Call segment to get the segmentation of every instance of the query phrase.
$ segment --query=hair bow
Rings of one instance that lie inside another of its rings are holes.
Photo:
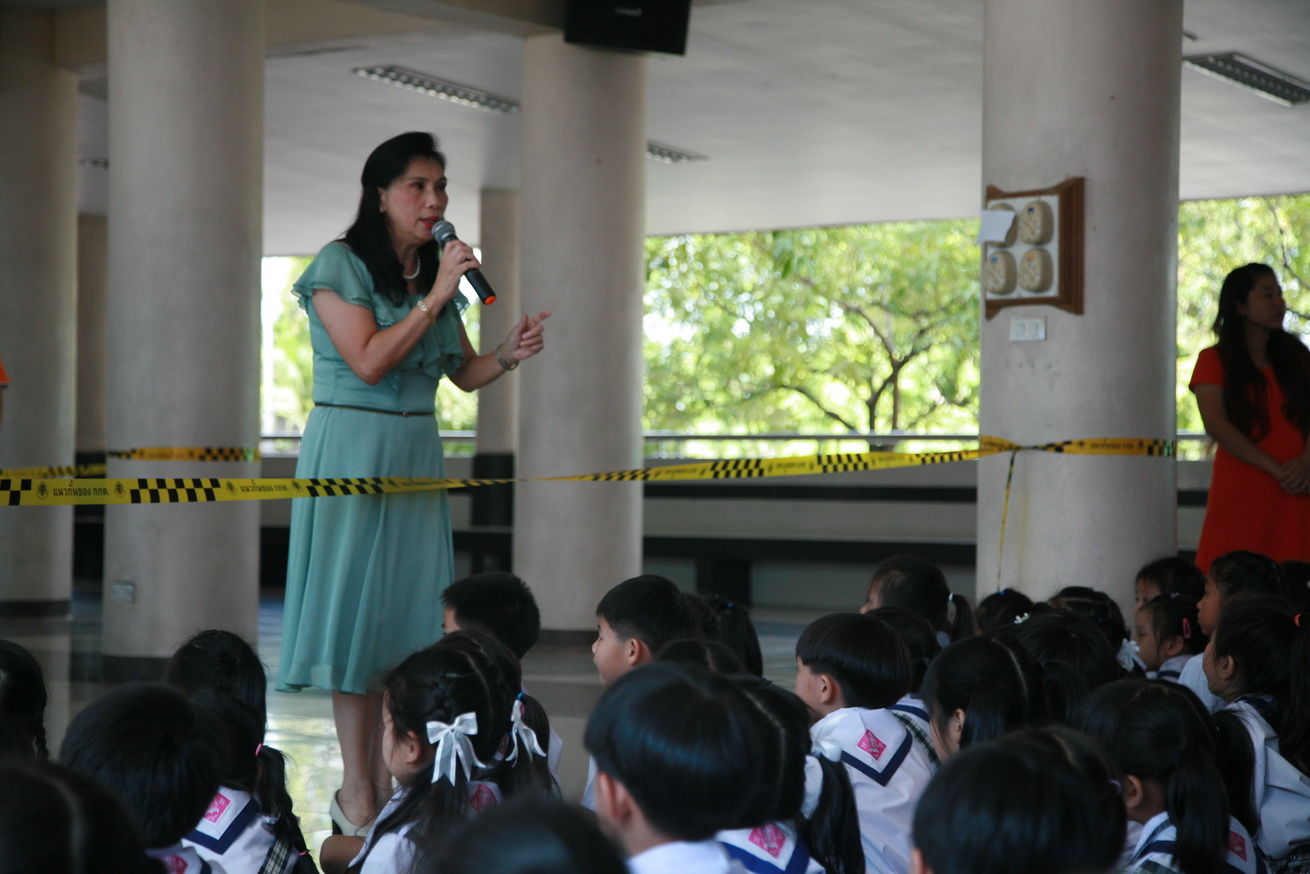
[[[462,766],[466,781],[471,777],[471,764],[481,768],[486,766],[477,759],[470,738],[478,733],[476,714],[471,711],[458,715],[452,724],[434,720],[426,723],[428,739],[436,748],[434,759],[432,782],[438,782],[443,776],[455,785],[457,763]]]
[[[510,733],[511,750],[505,761],[512,763],[516,761],[521,742],[525,750],[525,755],[529,757],[534,754],[539,757],[545,757],[546,753],[541,747],[536,733],[525,723],[523,718],[524,706],[522,700],[516,699],[513,703],[511,709],[512,717]]]
[[[1117,656],[1117,662],[1127,671],[1132,671],[1134,666],[1138,660],[1139,646],[1134,640],[1122,639]]]

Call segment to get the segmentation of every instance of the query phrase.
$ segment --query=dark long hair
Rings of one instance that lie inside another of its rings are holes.
[[[403,174],[411,161],[417,158],[434,160],[445,169],[446,160],[435,137],[427,132],[408,132],[389,139],[375,148],[366,161],[360,177],[361,193],[357,214],[352,224],[340,238],[367,266],[376,291],[396,305],[401,305],[407,292],[402,266],[396,256],[386,218],[381,212],[380,192]],[[435,241],[429,241],[418,249],[420,272],[416,281],[420,288],[430,287],[435,278],[440,250]]]
[[[0,715],[8,717],[26,738],[37,760],[44,761],[49,758],[44,721],[44,713],[49,699],[41,666],[30,652],[20,644],[6,640],[0,640]]]
[[[869,589],[878,588],[880,606],[905,608],[917,613],[929,621],[935,628],[949,634],[951,641],[957,641],[973,635],[973,614],[967,600],[962,596],[953,594],[940,567],[929,561],[913,555],[897,555],[881,561],[873,570]],[[948,623],[948,607],[955,604],[954,620]]]
[[[930,665],[924,679],[922,694],[931,722],[942,736],[954,710],[963,710],[966,716],[959,744],[962,749],[972,743],[994,739],[1015,728],[1040,722],[1046,716],[1045,693],[1040,668],[1030,654],[1013,640],[994,637],[973,637],[949,645]]]
[[[1243,320],[1236,307],[1247,304],[1251,290],[1260,277],[1275,274],[1267,264],[1252,263],[1236,268],[1226,276],[1221,287],[1218,313],[1213,325],[1224,376],[1223,397],[1228,418],[1244,433],[1257,440],[1267,435],[1270,427],[1267,405],[1267,391],[1265,379],[1247,349]],[[1310,428],[1310,351],[1295,337],[1280,328],[1272,332],[1268,340],[1267,353],[1276,379],[1286,398],[1285,416],[1304,436]]]

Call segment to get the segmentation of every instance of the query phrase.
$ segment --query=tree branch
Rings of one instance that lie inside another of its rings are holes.
[[[797,393],[804,397],[817,407],[821,413],[843,425],[848,431],[855,432],[862,431],[858,426],[850,422],[838,413],[829,409],[812,393],[806,387],[787,384],[778,384],[776,388]]]

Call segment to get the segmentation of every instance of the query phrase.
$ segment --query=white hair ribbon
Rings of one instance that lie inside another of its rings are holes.
[[[536,733],[524,722],[523,717],[524,706],[522,700],[516,699],[511,706],[512,718],[510,737],[512,746],[506,761],[512,763],[516,761],[519,751],[520,742],[522,742],[526,755],[530,758],[532,754],[543,758],[547,755],[541,747]]]
[[[480,768],[485,767],[476,757],[470,737],[478,733],[476,713],[467,712],[457,716],[453,724],[434,720],[426,723],[428,739],[436,748],[434,759],[432,782],[437,782],[444,776],[454,785],[457,763],[462,766],[466,781],[471,777],[471,764]]]
[[[1131,672],[1138,661],[1139,646],[1135,640],[1123,639],[1117,654],[1117,660],[1124,669]]]

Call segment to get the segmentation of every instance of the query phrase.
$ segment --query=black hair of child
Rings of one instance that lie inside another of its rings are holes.
[[[981,600],[975,611],[975,621],[981,634],[997,627],[1005,627],[1015,624],[1016,620],[1031,613],[1035,604],[1028,596],[1012,588],[1004,588],[987,596]]]
[[[115,796],[91,779],[55,763],[28,763],[0,762],[0,874],[160,874],[160,863],[145,854],[135,823]]]
[[[48,702],[48,694],[41,665],[28,650],[16,642],[0,639],[0,714],[11,718],[28,738],[38,760],[44,761],[49,758],[43,715]]]
[[[878,590],[879,606],[903,607],[921,615],[933,625],[934,629],[946,632],[953,642],[974,635],[973,614],[966,598],[952,593],[941,568],[928,560],[912,555],[896,555],[880,562],[873,570],[869,588]],[[953,604],[955,608],[954,620],[948,623],[948,607]]]
[[[543,707],[536,698],[522,691],[521,665],[511,651],[494,635],[473,629],[446,635],[433,646],[438,649],[447,648],[467,652],[486,668],[491,682],[516,693],[515,701],[510,705],[511,713],[520,709],[523,723],[536,737],[541,750],[548,755],[551,741],[549,719]],[[483,759],[489,767],[480,777],[496,782],[506,800],[520,795],[556,794],[559,788],[549,768],[548,756],[539,756],[520,746],[514,760],[502,759],[493,763]]]
[[[959,744],[961,749],[978,742],[995,739],[1014,729],[1043,721],[1048,713],[1040,665],[1017,643],[1003,637],[976,637],[957,642],[945,648],[930,665],[923,684],[923,700],[938,734],[945,737],[947,724],[957,709],[966,713]]]
[[[1174,855],[1182,874],[1206,874],[1223,871],[1229,844],[1231,801],[1219,763],[1227,758],[1219,746],[1215,727],[1196,698],[1187,688],[1165,681],[1132,678],[1106,685],[1092,692],[1075,713],[1074,725],[1100,742],[1114,760],[1120,778],[1130,775],[1160,787],[1170,820],[1177,830]],[[1250,777],[1249,773],[1234,798],[1250,811]]]
[[[627,579],[609,590],[599,603],[596,616],[604,619],[620,640],[629,640],[635,638],[645,644],[653,656],[669,642],[678,639],[693,639],[703,636],[696,616],[688,603],[688,599],[673,582],[661,576],[649,574]]]
[[[845,706],[880,710],[893,705],[910,691],[911,669],[909,652],[900,635],[886,622],[868,614],[850,613],[834,613],[816,619],[805,628],[797,642],[795,652],[801,663],[814,673],[830,675],[838,685]]]
[[[1274,560],[1262,554],[1243,550],[1226,553],[1214,559],[1209,570],[1209,576],[1225,599],[1240,595],[1254,595],[1285,598],[1285,591],[1281,569]]]
[[[147,850],[173,846],[200,821],[219,786],[225,743],[220,727],[204,719],[180,691],[162,684],[136,684],[116,688],[80,711],[70,723],[60,749],[60,761],[68,767],[96,781],[118,795],[139,824]]]
[[[476,627],[489,632],[509,648],[517,658],[522,659],[538,640],[541,626],[540,611],[532,591],[522,579],[508,572],[493,572],[473,575],[453,583],[441,592],[444,607],[453,609],[456,620],[462,629]]]
[[[1124,672],[1106,636],[1094,621],[1069,610],[1059,608],[1028,617],[1023,622],[995,634],[1017,641],[1041,666],[1043,681],[1051,715],[1057,721],[1066,722],[1073,711],[1090,690],[1123,677]]]
[[[1160,596],[1187,596],[1197,601],[1204,594],[1205,576],[1195,564],[1178,556],[1169,556],[1147,563],[1138,572],[1136,578],[1155,586]]]
[[[934,874],[1085,874],[1097,870],[1093,861],[1104,852],[1106,827],[1100,820],[1103,815],[1088,779],[1067,757],[1048,745],[1007,737],[973,745],[945,762],[928,786],[915,809],[912,842]]]
[[[748,611],[741,605],[721,595],[711,594],[702,599],[710,608],[714,617],[714,638],[724,644],[737,653],[748,673],[758,677],[764,676],[763,657],[756,629]]]
[[[305,842],[287,785],[286,758],[281,751],[264,743],[267,719],[266,699],[267,677],[265,668],[253,646],[240,635],[222,629],[208,629],[197,633],[180,646],[170,659],[165,681],[193,697],[204,689],[223,694],[206,702],[226,723],[236,749],[221,779],[234,788],[249,792],[258,803],[262,814],[275,820],[274,831],[278,838],[300,851],[305,849]],[[249,744],[253,718],[257,732],[254,745]],[[257,753],[247,758],[247,752],[256,749]],[[254,777],[248,770],[256,768]]]
[[[941,652],[942,647],[932,626],[921,616],[905,608],[891,607],[879,607],[865,614],[884,621],[896,631],[906,645],[910,661],[910,693],[918,696],[929,664]]]
[[[607,688],[592,713],[585,730],[585,746],[595,759],[598,772],[622,784],[653,828],[674,840],[705,841],[718,831],[748,826],[744,816],[760,795],[759,765],[765,752],[753,708],[733,681],[704,669],[653,662],[629,672]]]
[[[1132,638],[1131,631],[1118,604],[1106,592],[1083,586],[1068,586],[1049,599],[1049,604],[1058,609],[1066,610],[1089,620],[1102,632],[1110,646],[1112,654],[1117,655],[1124,643]]]
[[[1285,594],[1294,611],[1298,613],[1310,611],[1310,562],[1294,560],[1289,560],[1280,563],[1280,571],[1284,582]]]
[[[1310,669],[1310,616],[1293,613],[1282,598],[1244,596],[1225,603],[1211,643],[1215,659],[1231,657],[1235,664],[1241,695],[1266,697],[1273,706],[1274,718],[1270,724],[1278,736],[1280,754],[1304,773],[1310,773]]]
[[[414,874],[604,874],[629,874],[621,851],[601,830],[590,812],[556,799],[546,798],[525,798],[499,805],[458,826],[441,847],[422,853],[415,863]]]
[[[656,656],[656,661],[701,667],[725,675],[746,674],[746,668],[738,654],[728,646],[716,640],[694,640],[683,639],[671,641],[663,647]]]
[[[747,816],[752,825],[783,821],[794,823],[812,857],[830,874],[863,874],[864,856],[854,795],[845,766],[820,756],[814,759],[821,769],[822,787],[815,810],[807,820],[802,814],[811,742],[808,707],[798,696],[766,680],[742,675],[736,681],[763,721],[768,752],[762,762],[761,773],[762,807]]]
[[[1204,651],[1209,638],[1200,629],[1198,613],[1198,598],[1185,595],[1161,595],[1149,600],[1142,608],[1149,618],[1152,633],[1159,643],[1176,637],[1182,640],[1184,646],[1179,654],[1196,655]]]
[[[1005,737],[1007,743],[1039,749],[1064,756],[1087,780],[1090,796],[1098,813],[1095,822],[1101,836],[1097,853],[1088,859],[1095,871],[1110,871],[1116,867],[1124,850],[1127,830],[1127,815],[1120,784],[1115,778],[1117,770],[1112,759],[1099,742],[1086,734],[1061,724],[1021,729]]]

